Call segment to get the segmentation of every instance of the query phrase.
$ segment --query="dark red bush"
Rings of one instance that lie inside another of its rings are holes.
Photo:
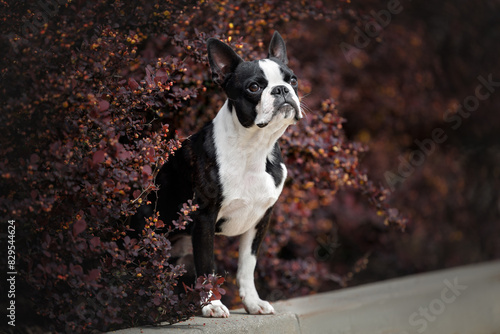
[[[181,297],[173,292],[184,269],[169,263],[170,244],[166,235],[154,233],[164,223],[154,219],[138,241],[127,237],[126,217],[134,213],[154,187],[153,181],[158,168],[173,154],[183,140],[215,115],[225,98],[211,81],[206,62],[205,40],[212,36],[225,40],[249,60],[265,56],[267,44],[275,28],[286,38],[291,65],[300,78],[300,90],[307,107],[307,118],[287,132],[281,142],[290,175],[274,215],[274,223],[262,246],[257,272],[262,297],[276,300],[351,284],[498,257],[500,252],[493,238],[498,234],[498,191],[498,158],[492,145],[498,132],[492,121],[497,116],[479,117],[499,104],[493,96],[468,120],[470,128],[447,132],[450,138],[391,194],[384,175],[388,171],[397,171],[400,156],[407,159],[416,139],[424,140],[434,128],[443,126],[443,114],[474,91],[476,76],[498,73],[498,62],[493,61],[481,43],[497,51],[495,28],[482,35],[463,22],[469,6],[456,7],[452,1],[429,5],[401,2],[404,9],[364,47],[355,50],[349,63],[339,46],[343,41],[353,45],[357,27],[361,29],[374,20],[369,11],[383,10],[388,4],[366,0],[359,3],[288,2],[271,0],[263,2],[85,1],[0,2],[1,58],[0,212],[4,220],[16,219],[16,235],[19,317],[29,313],[24,325],[69,332],[103,330],[164,321],[172,323],[193,316],[210,286],[217,290],[223,280],[218,277],[202,278]],[[222,238],[216,242],[219,273],[227,273],[226,305],[239,306],[233,283],[236,266],[236,239]],[[387,204],[389,200],[412,218],[409,235],[389,230],[387,224],[405,228],[405,220]],[[475,6],[474,20],[495,16],[498,7]],[[189,204],[179,218],[180,227],[194,207]],[[449,18],[453,25],[444,28],[431,25]],[[476,66],[481,58],[488,67]],[[41,317],[33,320],[32,309]],[[446,39],[435,35],[444,31]],[[370,169],[369,178],[362,164]]]

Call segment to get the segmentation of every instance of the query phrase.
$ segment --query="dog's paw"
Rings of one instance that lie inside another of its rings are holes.
[[[244,307],[248,314],[273,314],[276,312],[275,311],[273,307],[269,302],[259,299],[260,298],[252,299],[247,298],[243,300]]]
[[[228,318],[230,313],[226,306],[222,304],[220,300],[215,300],[210,302],[212,303],[208,305],[207,305],[202,308],[202,315],[205,317]]]

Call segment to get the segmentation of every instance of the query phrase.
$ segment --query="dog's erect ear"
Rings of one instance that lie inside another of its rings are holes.
[[[207,41],[207,47],[209,63],[212,71],[212,78],[217,84],[222,85],[225,79],[228,74],[233,72],[236,68],[243,60],[233,49],[226,44],[214,38],[209,38]]]
[[[287,64],[288,60],[286,52],[286,47],[285,42],[281,36],[276,30],[273,35],[272,39],[270,43],[268,57],[269,58],[273,57],[279,59],[282,63]]]

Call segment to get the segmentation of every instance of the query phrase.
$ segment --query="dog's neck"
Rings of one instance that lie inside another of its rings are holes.
[[[245,128],[240,124],[235,110],[229,110],[229,101],[227,100],[216,116],[213,121],[216,139],[220,143],[227,147],[233,156],[232,159],[242,158],[248,164],[254,164],[264,169],[266,159],[273,160],[272,154],[276,141],[279,139],[290,124],[286,121],[271,123],[264,128],[260,128],[256,126]],[[225,152],[220,153],[225,155]]]

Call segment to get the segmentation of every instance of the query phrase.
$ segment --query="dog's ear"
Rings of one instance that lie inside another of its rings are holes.
[[[281,36],[278,32],[279,31],[275,31],[271,40],[269,48],[268,58],[272,58],[272,57],[276,58],[286,65],[288,61],[285,42]]]
[[[233,49],[226,44],[214,38],[209,38],[207,41],[207,47],[209,63],[212,71],[212,78],[217,84],[222,85],[227,75],[233,72],[236,68],[243,60]]]

